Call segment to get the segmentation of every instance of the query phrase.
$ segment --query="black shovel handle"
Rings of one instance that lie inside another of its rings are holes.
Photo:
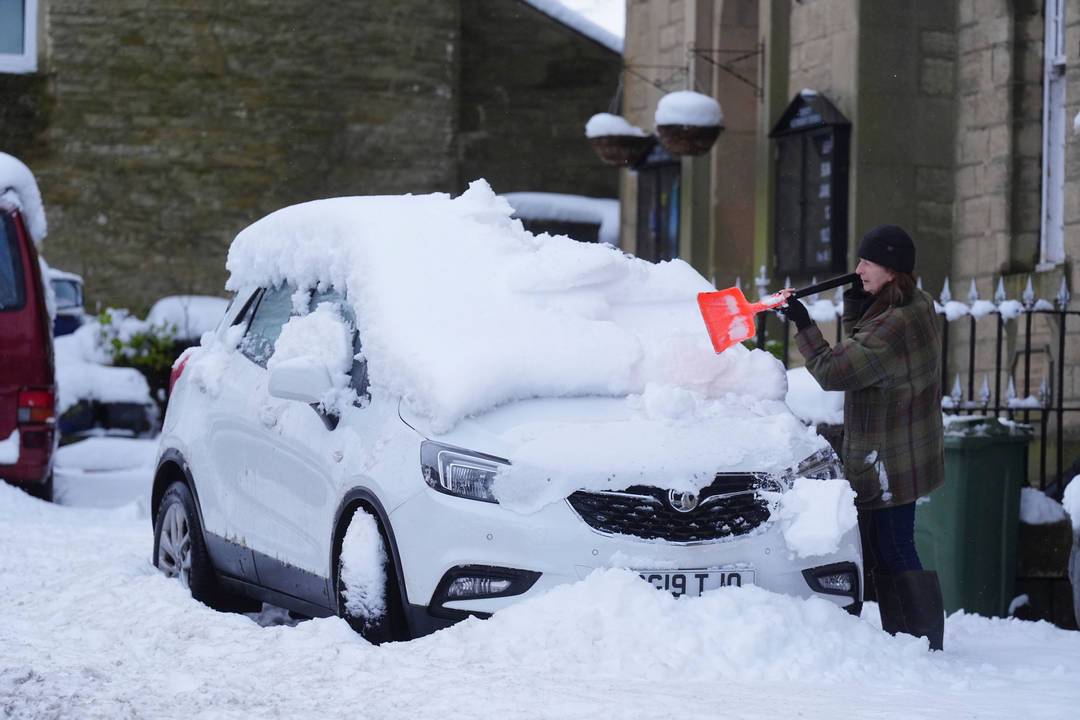
[[[859,275],[853,272],[844,275],[835,277],[795,291],[788,297],[797,299],[827,290],[840,286],[850,284],[859,280]]]

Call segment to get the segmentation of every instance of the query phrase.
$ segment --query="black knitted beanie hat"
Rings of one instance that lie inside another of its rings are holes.
[[[897,225],[880,225],[867,232],[862,238],[857,253],[858,257],[878,264],[899,272],[910,273],[914,270],[916,248],[907,232]]]

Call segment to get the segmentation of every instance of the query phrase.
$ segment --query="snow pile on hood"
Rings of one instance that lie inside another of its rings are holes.
[[[46,217],[39,189],[33,174],[27,166],[11,155],[0,152],[0,203],[11,205],[20,210],[34,243],[39,245],[47,233]]]
[[[678,91],[664,95],[658,103],[654,118],[657,126],[664,125],[680,125],[709,127],[723,125],[723,116],[720,104],[714,99],[706,95],[691,91]]]
[[[289,281],[301,288],[344,288],[357,319],[372,389],[401,396],[440,433],[450,429],[461,419],[521,398],[641,395],[651,386],[686,390],[711,400],[744,395],[760,400],[781,400],[787,388],[783,368],[770,354],[737,346],[715,355],[695,302],[698,293],[715,289],[684,261],[651,264],[604,245],[579,243],[563,236],[535,236],[523,229],[506,200],[496,196],[486,182],[478,179],[458,199],[447,195],[356,197],[316,201],[281,209],[242,231],[231,245],[227,263],[229,290]]]
[[[788,389],[785,400],[794,414],[806,422],[813,424],[842,424],[844,419],[844,393],[840,391],[825,391],[804,366],[787,371]]]
[[[779,496],[779,510],[776,514],[780,521],[786,544],[801,558],[826,555],[836,552],[844,534],[857,525],[857,514],[855,506],[855,494],[846,480],[797,478],[794,482],[791,490]]]

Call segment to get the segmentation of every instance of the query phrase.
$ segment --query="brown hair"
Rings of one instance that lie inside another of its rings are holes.
[[[885,284],[875,296],[872,304],[864,314],[864,317],[872,317],[891,307],[904,305],[911,301],[917,286],[915,278],[911,273],[895,272],[894,278]]]

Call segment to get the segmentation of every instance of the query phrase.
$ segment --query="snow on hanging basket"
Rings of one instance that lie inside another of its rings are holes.
[[[655,120],[661,145],[669,152],[674,154],[695,156],[704,154],[712,147],[723,128],[723,116],[720,105],[715,99],[700,93],[689,91],[678,91],[666,95],[659,101],[655,115]]]
[[[591,117],[586,125],[586,135],[595,153],[605,164],[622,167],[635,167],[644,159],[656,141],[655,137],[634,126],[621,116],[608,113],[600,113]]]

